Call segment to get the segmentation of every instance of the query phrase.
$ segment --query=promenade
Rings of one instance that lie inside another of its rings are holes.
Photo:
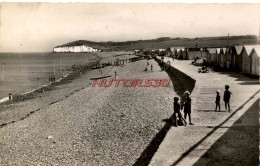
[[[164,58],[165,62],[170,61],[171,65],[187,74],[196,80],[196,85],[191,95],[192,101],[192,121],[195,125],[194,126],[180,127],[171,127],[162,143],[153,157],[149,165],[154,166],[161,165],[159,166],[180,165],[182,166],[195,165],[201,166],[206,165],[258,165],[259,124],[259,80],[249,78],[241,74],[229,72],[215,72],[211,70],[209,73],[197,73],[199,67],[191,65],[191,61],[184,61],[172,60],[172,58]],[[231,103],[231,113],[225,111],[223,97],[225,84],[230,85],[230,91],[232,92]],[[221,112],[215,112],[215,102],[216,90],[221,90]]]

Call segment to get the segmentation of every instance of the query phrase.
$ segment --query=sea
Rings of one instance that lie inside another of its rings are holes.
[[[0,100],[6,97],[10,94],[14,95],[23,94],[31,91],[41,87],[45,85],[49,84],[49,77],[55,75],[56,80],[72,72],[71,68],[74,65],[84,65],[88,63],[94,62],[98,60],[98,57],[93,53],[0,53]]]

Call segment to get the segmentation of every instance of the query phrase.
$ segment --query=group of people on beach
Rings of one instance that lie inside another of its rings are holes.
[[[185,126],[187,125],[186,118],[188,114],[189,119],[189,123],[190,125],[194,125],[191,121],[191,100],[190,93],[189,91],[185,91],[184,94],[184,99],[180,105],[179,98],[180,97],[174,97],[174,101],[173,105],[174,109],[174,113],[173,118],[174,116],[173,122],[176,127],[179,125],[183,125]],[[230,85],[225,85],[225,90],[223,98],[223,99],[225,103],[226,112],[228,110],[230,113],[230,102],[231,94],[232,94],[229,90]],[[217,90],[216,93],[217,93],[215,103],[216,103],[216,107],[215,110],[216,112],[218,107],[220,112],[220,90]],[[184,119],[181,113],[182,108],[184,111]],[[178,121],[177,119],[178,117]]]
[[[145,70],[143,71],[148,71],[149,61],[147,61],[147,65],[145,66]],[[153,71],[153,65],[151,63],[151,67],[150,65],[151,68],[151,71]]]
[[[55,82],[55,76],[50,76],[49,79],[50,82]]]

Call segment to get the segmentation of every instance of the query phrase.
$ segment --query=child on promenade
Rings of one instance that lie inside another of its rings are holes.
[[[227,112],[227,108],[230,113],[230,103],[229,103],[231,95],[232,94],[229,90],[229,85],[225,85],[225,89],[224,96],[225,108]]]
[[[185,120],[182,116],[180,110],[181,106],[180,108],[179,98],[178,97],[174,97],[174,104],[173,102],[174,108],[174,122],[173,122],[177,128],[178,126],[177,116],[178,116],[178,120],[181,122],[184,122],[185,127],[186,125],[187,124]]]
[[[190,92],[189,91],[185,91],[184,93],[185,97],[184,104],[184,117],[186,121],[187,114],[189,117],[189,123],[190,125],[194,125],[191,121],[191,103]]]
[[[219,108],[219,112],[220,110],[220,90],[217,90],[216,93],[216,95],[217,93],[215,102],[216,104],[215,111],[217,111],[218,106]]]

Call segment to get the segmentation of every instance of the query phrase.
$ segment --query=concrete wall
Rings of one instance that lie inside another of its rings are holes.
[[[181,71],[177,69],[172,66],[169,66],[169,67],[166,71],[170,78],[173,84],[174,90],[178,96],[183,97],[184,92],[188,90],[191,93],[193,90],[195,86],[196,82],[197,81]],[[162,61],[156,58],[155,57],[155,61],[162,67],[162,66],[166,66],[166,62],[160,63]]]

